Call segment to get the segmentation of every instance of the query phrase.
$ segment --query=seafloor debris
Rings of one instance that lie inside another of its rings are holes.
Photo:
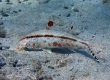
[[[5,23],[1,22],[0,21],[0,25],[3,25]]]
[[[66,17],[70,17],[71,15],[71,13],[67,13]]]
[[[51,0],[37,0],[39,3],[39,4],[46,3],[47,3]]]
[[[103,3],[106,3],[110,0],[103,0]]]
[[[66,6],[64,6],[64,9],[68,9],[68,7]]]
[[[4,17],[8,17],[9,15],[2,10],[0,11],[0,15],[2,15]]]
[[[74,8],[73,10],[74,12],[78,12],[80,11],[76,8]]]
[[[51,77],[44,76],[40,78],[38,79],[40,80],[53,80],[53,78]]]
[[[4,66],[5,64],[6,66],[6,62],[2,59],[0,59],[0,68]]]
[[[13,64],[13,67],[17,67],[16,66],[18,62],[18,60],[15,60]]]
[[[54,66],[57,68],[59,68],[67,66],[68,63],[72,63],[73,61],[70,59],[64,59],[66,60],[62,59],[64,60],[61,59],[59,60],[58,60],[56,65]]]
[[[5,31],[4,27],[0,26],[0,38],[5,38],[6,36],[6,29]]]
[[[0,45],[0,50],[10,49],[9,48],[11,47],[7,46]]]
[[[22,80],[34,80],[29,76],[28,76],[24,79]]]
[[[0,80],[10,80],[4,76],[0,75]]]
[[[53,69],[55,68],[52,66],[48,66],[48,68]]]

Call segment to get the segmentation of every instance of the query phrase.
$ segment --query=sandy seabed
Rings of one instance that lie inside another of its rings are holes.
[[[18,0],[20,1],[15,0],[11,0],[7,2],[4,1],[4,2],[0,0],[0,80],[108,80],[110,79],[109,74],[110,76],[110,53],[109,55],[110,49],[110,35],[109,37],[110,31],[110,1],[108,0]],[[70,34],[73,34],[78,33],[77,37],[78,36],[81,39],[89,42],[98,57],[101,63],[97,63],[94,59],[89,56],[87,56],[86,51],[84,52],[81,51],[77,52],[73,52],[65,50],[56,50],[52,54],[48,54],[48,53],[42,50],[36,51],[17,51],[16,48],[19,44],[19,40],[24,36],[32,32],[39,30],[45,29],[45,27],[49,25],[47,24],[49,21],[53,21],[54,25],[52,26],[52,30],[67,31],[73,26],[73,28],[70,32]],[[95,36],[90,42],[89,40],[93,37],[91,36]],[[67,56],[68,53],[72,53],[68,55]],[[66,54],[61,54],[64,53]]]

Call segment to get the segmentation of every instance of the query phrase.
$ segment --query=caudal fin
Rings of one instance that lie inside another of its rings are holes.
[[[93,50],[89,47],[89,50],[94,59],[99,63],[100,63],[99,59],[98,59]]]

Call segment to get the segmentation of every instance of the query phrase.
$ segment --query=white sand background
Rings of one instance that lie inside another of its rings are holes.
[[[0,69],[1,73],[0,75],[6,77],[11,80],[110,80],[110,53],[109,55],[110,49],[110,1],[108,0],[104,4],[103,0],[17,0],[11,0],[8,3],[2,0],[2,2],[0,2],[0,11],[3,11],[4,13],[10,15],[8,16],[3,16],[0,12],[0,22],[3,22],[3,27],[5,28],[6,32],[6,37],[4,38],[0,38],[0,44],[1,42],[3,46],[10,46],[10,48],[5,50],[0,50],[0,54],[6,63],[7,64]],[[92,36],[96,33],[96,34],[93,40],[89,42],[93,49],[97,54],[96,54],[100,59],[100,63],[98,63],[91,58],[85,54],[80,52],[75,53],[71,53],[70,55],[61,54],[59,53],[55,53],[49,54],[44,51],[17,51],[16,48],[19,44],[19,39],[28,34],[35,31],[43,29],[47,26],[48,21],[50,21],[50,20],[54,22],[54,26],[51,28],[54,30],[66,31],[69,27],[73,26],[73,30],[69,33],[82,32],[77,36],[79,37],[83,40],[87,41],[91,39]]]

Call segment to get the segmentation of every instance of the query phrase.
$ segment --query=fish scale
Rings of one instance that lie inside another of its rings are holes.
[[[79,39],[75,36],[65,32],[50,30],[41,30],[34,32],[20,39],[19,45],[20,44],[18,48],[20,50],[24,48],[24,47],[29,48],[27,47],[36,48],[41,48],[43,49],[48,48],[52,49],[50,48],[67,48],[71,50],[78,49],[87,49],[91,52],[90,53],[98,63],[99,61],[97,57],[96,57],[94,52],[92,51],[90,46],[84,41],[80,39]]]

